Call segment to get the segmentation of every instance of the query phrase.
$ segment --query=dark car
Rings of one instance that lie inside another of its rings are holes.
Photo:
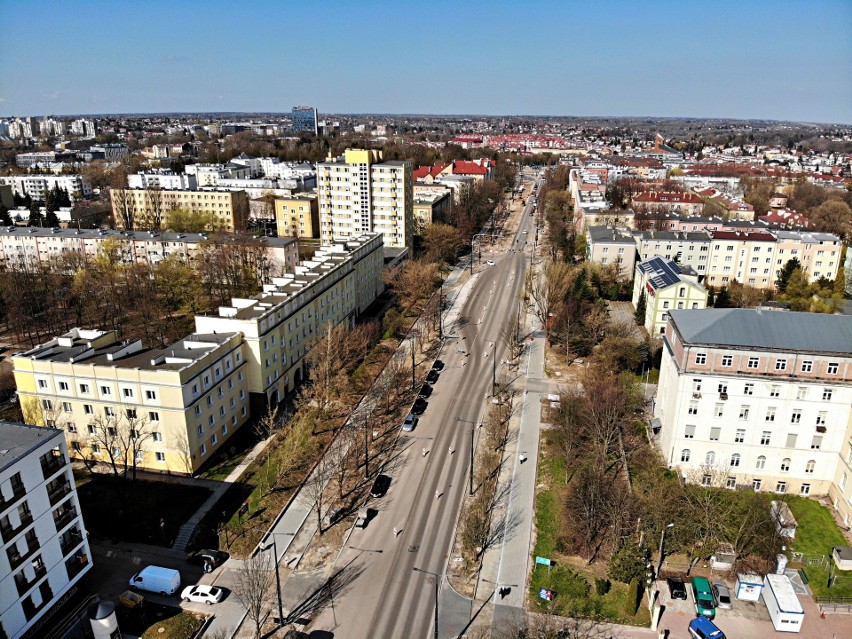
[[[228,557],[227,553],[221,551],[209,549],[203,549],[189,554],[186,558],[187,562],[194,564],[201,565],[206,573],[211,571],[226,561]]]
[[[376,478],[371,489],[370,494],[372,497],[379,498],[384,496],[387,492],[391,483],[391,477],[387,475],[381,474],[376,477]]]
[[[434,370],[430,370],[425,379],[428,384],[433,384],[438,381],[439,376],[439,372],[433,369]]]
[[[432,393],[432,388],[430,384],[424,383],[421,387],[418,392],[418,397],[424,398],[429,397]]]
[[[416,415],[420,415],[424,413],[428,405],[428,403],[422,398],[417,398],[414,403],[411,410],[411,414]]]
[[[672,599],[680,599],[687,600],[687,593],[685,584],[682,579],[675,577],[668,577],[667,582]]]
[[[432,370],[437,371],[441,371],[443,370],[445,365],[443,361],[439,359],[434,362],[432,366]]]

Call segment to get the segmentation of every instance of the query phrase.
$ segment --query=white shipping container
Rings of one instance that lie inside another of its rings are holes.
[[[763,578],[755,574],[738,574],[735,590],[735,595],[737,599],[755,602],[759,600],[761,592],[763,588]]]
[[[791,583],[788,577],[784,575],[769,574],[765,577],[762,595],[774,627],[776,631],[787,632],[800,632],[804,616],[803,610]]]

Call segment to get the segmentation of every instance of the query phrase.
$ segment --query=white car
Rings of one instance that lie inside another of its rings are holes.
[[[486,264],[489,266],[494,266],[495,264],[494,260],[490,260],[490,259],[486,261]]]
[[[221,588],[205,585],[197,585],[193,586],[189,586],[182,591],[181,595],[181,599],[185,602],[203,603],[210,605],[221,602],[224,594]]]

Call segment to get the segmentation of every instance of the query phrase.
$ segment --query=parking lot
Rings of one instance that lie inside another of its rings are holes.
[[[725,634],[728,639],[747,638],[796,636],[806,639],[831,639],[845,637],[852,637],[852,615],[827,615],[825,619],[821,618],[812,597],[805,595],[798,596],[805,614],[801,632],[797,634],[775,632],[767,610],[762,599],[756,602],[741,601],[735,598],[734,583],[715,577],[712,581],[722,581],[727,584],[732,594],[732,609],[724,610],[717,609],[714,622]],[[669,630],[668,636],[672,639],[689,639],[688,624],[696,616],[694,599],[687,579],[687,600],[672,600],[666,581],[656,582],[660,592],[660,601],[664,609],[658,628]]]

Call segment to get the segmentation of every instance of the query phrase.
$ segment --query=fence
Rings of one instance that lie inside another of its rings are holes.
[[[820,613],[852,614],[852,598],[848,597],[838,598],[826,598],[816,597],[815,601],[819,607]]]
[[[790,564],[802,565],[811,567],[818,566],[823,568],[827,568],[830,561],[830,558],[824,555],[806,555],[802,553],[792,552],[790,558]]]

